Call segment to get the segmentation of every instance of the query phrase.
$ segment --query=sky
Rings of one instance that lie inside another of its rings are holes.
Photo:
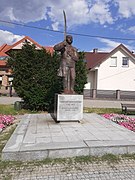
[[[67,33],[73,35],[73,45],[80,51],[92,51],[95,47],[100,51],[110,52],[112,50],[122,43],[131,51],[135,51],[135,0],[0,0],[0,45],[5,43],[12,44],[25,36],[29,36],[38,43],[43,46],[53,46],[58,43],[64,40],[64,24],[63,9],[66,13],[67,25]]]

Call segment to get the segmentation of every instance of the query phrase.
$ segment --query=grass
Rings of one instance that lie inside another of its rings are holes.
[[[0,105],[0,114],[10,115],[8,114],[13,115],[23,114],[30,113],[39,113],[41,112],[26,110],[27,109],[22,109],[18,111],[14,109],[14,105]],[[121,114],[121,109],[115,108],[89,108],[85,107],[84,110],[84,112],[91,113],[103,114],[106,113],[116,113]]]
[[[11,115],[18,115],[18,114],[22,115],[28,113],[37,113],[29,110],[22,109],[18,111],[14,109],[14,105],[0,105],[0,114]]]
[[[6,143],[14,131],[16,127],[16,125],[15,124],[11,125],[9,128],[8,126],[8,131],[6,128],[0,135],[0,155],[2,151],[2,150],[4,147]]]
[[[101,161],[107,161],[108,164],[114,163],[118,163],[120,160],[120,156],[117,156],[113,154],[106,154],[101,157]]]
[[[18,113],[14,110],[13,105],[0,105],[0,114],[4,114],[9,115],[9,114],[14,115]]]
[[[99,114],[110,113],[114,113],[121,114],[122,113],[121,109],[117,108],[92,108],[84,107],[84,112],[87,113],[85,112],[90,113],[95,113]]]
[[[120,156],[125,159],[130,159],[135,160],[135,153],[133,154],[124,154]]]
[[[104,162],[108,164],[108,165],[112,165],[117,164],[121,162],[121,160],[131,160],[129,159],[135,160],[135,154],[114,155],[112,154],[106,154],[100,157],[92,156],[82,156],[71,158],[63,158],[49,159],[45,159],[41,161],[30,161],[26,162],[16,161],[4,161],[0,160],[0,169],[1,171],[9,168],[18,169],[16,168],[27,169],[29,167],[35,167],[39,166],[48,165],[54,166],[59,164],[63,164],[66,167],[75,166],[73,165],[82,164],[90,164],[94,163],[99,164],[100,162],[100,164]]]

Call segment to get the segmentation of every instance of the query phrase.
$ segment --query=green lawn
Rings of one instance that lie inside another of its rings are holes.
[[[26,110],[22,109],[18,111],[14,109],[14,105],[0,105],[0,114],[11,115],[15,115],[29,113],[34,113],[32,111],[28,110]]]
[[[84,110],[85,114],[86,112],[89,113],[94,113],[101,114],[110,113],[114,113],[121,114],[122,113],[121,109],[117,108],[89,108],[85,107]]]
[[[10,115],[8,114],[13,115],[21,114],[30,113],[41,113],[39,112],[35,112],[28,110],[22,109],[18,111],[14,109],[14,105],[0,105],[0,114],[3,114]],[[84,110],[84,114],[85,112],[90,113],[95,113],[99,114],[110,113],[116,113],[121,114],[121,109],[115,108],[89,108],[85,107]]]

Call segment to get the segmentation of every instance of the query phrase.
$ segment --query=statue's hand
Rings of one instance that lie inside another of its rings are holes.
[[[64,40],[63,43],[64,46],[68,45],[67,44],[66,40]]]

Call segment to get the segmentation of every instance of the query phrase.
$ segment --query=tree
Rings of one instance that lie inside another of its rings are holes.
[[[57,72],[59,67],[60,59],[58,55],[56,53],[52,54],[48,53],[45,49],[37,50],[36,49],[35,45],[31,45],[30,43],[26,42],[23,46],[21,51],[9,54],[12,58],[11,57],[8,61],[8,65],[12,68],[13,72],[13,85],[19,97],[20,97],[24,100],[24,104],[27,109],[36,110],[49,110],[53,108],[54,100],[54,94],[56,93],[60,93],[62,90],[62,82],[61,78],[57,76]]]
[[[44,48],[40,50],[36,49],[35,45],[31,45],[31,44],[27,42],[23,45],[22,50],[14,52],[13,51],[9,54],[11,58],[8,60],[8,64],[11,68],[13,73],[14,80],[13,78],[13,85],[15,90],[18,95],[18,96],[22,98],[24,102],[24,107],[31,110],[52,110],[54,105],[54,99],[55,93],[60,93],[63,91],[62,82],[62,78],[57,75],[60,64],[60,56],[56,53],[51,54],[47,52]],[[76,78],[75,91],[79,94],[83,93],[84,86],[87,81],[87,76],[86,63],[83,61],[84,57],[84,53],[80,51],[79,56],[79,60],[76,64]]]
[[[76,72],[75,87],[75,92],[79,93],[77,94],[82,94],[84,89],[84,87],[87,82],[87,77],[88,71],[86,67],[86,62],[84,60],[85,55],[84,52],[79,52],[79,61],[76,62]]]

